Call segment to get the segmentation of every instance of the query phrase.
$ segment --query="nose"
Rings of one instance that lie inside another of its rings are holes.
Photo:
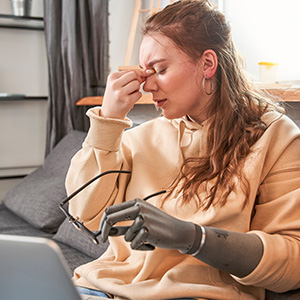
[[[156,81],[156,77],[155,74],[153,74],[146,78],[143,86],[143,90],[146,92],[153,92],[158,90],[158,85]]]

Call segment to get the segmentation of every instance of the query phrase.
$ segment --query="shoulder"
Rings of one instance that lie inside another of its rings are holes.
[[[298,129],[299,129],[298,127],[286,114],[275,111],[268,111],[270,112],[266,112],[261,118],[264,123],[269,127],[273,124],[276,124],[276,126],[287,126],[294,127]]]
[[[274,111],[271,111],[264,114],[261,119],[268,126],[264,135],[269,135],[275,138],[284,140],[288,139],[292,139],[296,138],[300,136],[300,130],[298,126],[287,116],[278,112]]]
[[[270,111],[263,115],[262,120],[267,126],[266,130],[259,140],[253,146],[252,150],[257,151],[264,154],[268,159],[276,161],[284,152],[292,154],[294,156],[300,156],[300,131],[298,126],[287,116],[283,114],[274,111]]]

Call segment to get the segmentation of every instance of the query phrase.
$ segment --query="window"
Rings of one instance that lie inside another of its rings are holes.
[[[279,63],[279,71],[277,79],[279,82],[288,81],[297,81],[300,85],[300,41],[299,37],[300,23],[300,0],[219,0],[219,6],[224,12],[232,27],[233,38],[238,50],[246,60],[247,67],[247,71],[253,76],[253,80],[258,80],[259,74],[259,67],[258,63],[261,61],[274,62]]]

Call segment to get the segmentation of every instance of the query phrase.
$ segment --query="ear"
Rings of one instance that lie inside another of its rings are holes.
[[[215,75],[218,65],[218,59],[216,54],[215,51],[211,50],[212,49],[208,49],[204,51],[200,59],[203,67],[203,73],[206,78],[209,79]]]

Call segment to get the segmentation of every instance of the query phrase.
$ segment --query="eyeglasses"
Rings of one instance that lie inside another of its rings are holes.
[[[65,199],[59,203],[59,207],[67,218],[69,222],[73,224],[75,227],[81,231],[90,239],[97,245],[99,244],[99,241],[97,237],[101,234],[101,230],[95,232],[88,229],[84,224],[85,223],[78,220],[78,219],[73,217],[64,207],[69,201],[84,189],[92,183],[101,177],[108,174],[117,173],[121,174],[122,173],[128,174],[132,173],[130,171],[120,170],[111,170],[99,174],[90,180],[82,186],[75,191]],[[151,198],[152,197],[159,195],[166,192],[167,191],[164,190],[157,192],[147,196],[143,200],[147,200]]]
[[[130,171],[120,170],[111,170],[99,174],[90,180],[78,189],[75,191],[64,200],[59,203],[59,207],[68,219],[69,222],[73,224],[76,228],[80,230],[90,239],[96,244],[97,244],[98,246],[99,242],[97,237],[101,234],[101,231],[98,231],[94,232],[88,229],[84,224],[85,223],[78,220],[78,219],[73,217],[64,207],[69,201],[84,189],[92,183],[103,176],[108,174],[117,173],[124,173],[128,174],[132,173]]]

